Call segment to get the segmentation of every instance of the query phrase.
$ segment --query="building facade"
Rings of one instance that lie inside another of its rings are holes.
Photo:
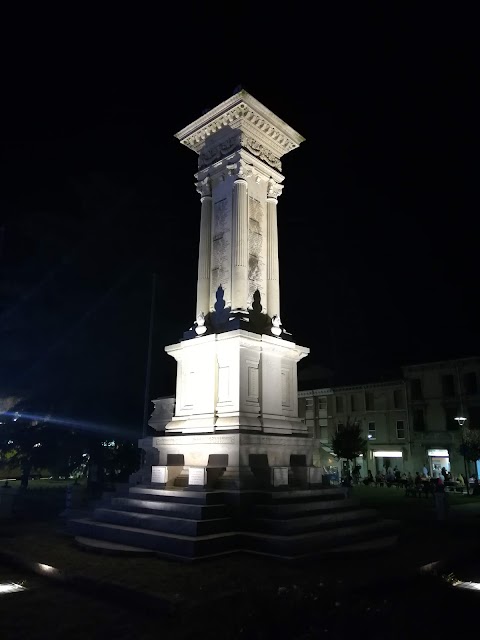
[[[462,431],[456,418],[462,416],[466,418],[465,428],[480,429],[480,395],[479,391],[480,371],[480,357],[467,358],[412,365],[403,367],[404,378],[406,383],[409,413],[411,417],[411,442],[412,462],[417,470],[425,466],[431,471],[444,467],[456,474],[465,472],[465,463],[459,449],[462,442]],[[472,464],[467,464],[467,473],[477,472]]]
[[[444,467],[455,475],[462,473],[479,473],[472,463],[466,465],[459,449],[462,443],[462,431],[456,418],[462,416],[466,418],[465,426],[471,429],[480,429],[480,357],[460,359],[403,366],[403,379],[369,384],[312,389],[299,392],[299,414],[305,422],[315,451],[314,460],[318,466],[342,467],[329,448],[334,434],[349,423],[358,423],[367,442],[367,454],[359,461],[363,477],[369,469],[374,474],[388,466],[397,467],[402,471],[414,473],[426,467],[430,474]]]
[[[317,389],[299,392],[299,413],[305,421],[314,447],[317,453],[314,459],[317,466],[334,467],[339,466],[330,448],[333,436],[348,424],[356,423],[360,425],[364,437],[367,441],[367,454],[357,460],[363,477],[369,469],[374,474],[386,466],[397,467],[402,471],[408,470],[410,457],[410,447],[409,426],[406,387],[403,379],[395,381]]]

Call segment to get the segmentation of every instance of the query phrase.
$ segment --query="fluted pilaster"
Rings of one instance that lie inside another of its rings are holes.
[[[233,191],[232,214],[232,310],[247,308],[248,286],[248,199],[247,182],[245,178],[237,178],[234,182]]]
[[[201,210],[200,233],[197,290],[197,298],[196,313],[197,317],[202,312],[206,315],[210,310],[210,289],[211,267],[212,217],[212,199],[209,180],[208,179],[201,184],[196,186],[201,195]]]
[[[281,187],[270,180],[267,193],[267,294],[267,313],[272,317],[275,315],[280,315],[280,299],[279,276],[278,237],[277,212],[277,198],[281,191]]]

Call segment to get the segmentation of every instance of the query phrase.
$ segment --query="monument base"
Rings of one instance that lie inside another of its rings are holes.
[[[398,536],[398,523],[381,520],[375,510],[362,508],[353,500],[346,497],[343,489],[334,487],[291,491],[281,486],[268,490],[214,491],[186,488],[168,489],[150,485],[130,487],[128,494],[114,497],[97,508],[90,518],[72,519],[66,525],[71,535],[88,539],[90,547],[96,551],[108,548],[109,543],[117,553],[119,546],[152,551],[162,556],[182,560],[211,557],[240,551],[291,559],[346,550],[382,549],[394,545]],[[280,469],[279,480],[284,481],[284,470]],[[194,476],[197,482],[203,474],[194,472]]]
[[[157,470],[150,480],[169,487],[190,485],[190,481],[184,483],[178,482],[181,474],[178,469],[206,469],[206,484],[209,489],[220,489],[233,488],[237,489],[266,488],[273,486],[309,486],[309,479],[315,478],[318,485],[321,481],[318,474],[313,474],[307,471],[312,468],[313,446],[312,438],[273,434],[237,433],[225,434],[168,435],[141,439],[138,446],[150,453],[150,460],[153,470],[157,467],[164,469],[161,473]],[[159,482],[157,478],[166,478]],[[189,476],[184,472],[183,477]]]

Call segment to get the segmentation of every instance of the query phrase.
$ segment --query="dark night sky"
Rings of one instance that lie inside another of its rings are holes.
[[[73,416],[136,425],[141,423],[149,309],[150,274],[155,269],[158,277],[151,397],[173,392],[175,364],[162,352],[165,344],[175,343],[194,318],[200,203],[192,182],[197,157],[174,139],[174,133],[231,94],[239,83],[307,139],[299,149],[284,157],[285,190],[279,202],[279,226],[282,320],[298,343],[311,347],[310,363],[331,366],[345,382],[392,375],[401,364],[479,353],[477,304],[478,254],[477,154],[472,151],[479,111],[474,99],[478,80],[472,16],[424,11],[355,14],[345,5],[336,16],[283,16],[256,27],[221,17],[205,34],[205,21],[194,15],[190,27],[166,18],[143,38],[139,29],[105,41],[101,51],[82,39],[43,49],[30,45],[14,59],[3,85],[7,114],[1,121],[1,210],[5,226],[2,261],[2,376],[8,389],[22,388],[35,403],[56,396],[56,408]]]

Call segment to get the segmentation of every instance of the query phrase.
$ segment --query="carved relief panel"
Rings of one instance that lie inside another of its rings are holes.
[[[212,307],[215,300],[215,293],[220,285],[225,290],[225,302],[229,307],[231,296],[231,287],[230,283],[231,273],[231,198],[219,192],[218,196],[225,196],[214,201],[213,208],[212,241],[212,255],[211,278],[210,303]]]
[[[249,209],[249,258],[248,277],[249,283],[248,292],[249,298],[248,303],[251,304],[254,292],[258,289],[265,304],[265,280],[264,275],[265,271],[264,248],[264,207],[261,201],[256,197],[250,194],[248,203]]]

